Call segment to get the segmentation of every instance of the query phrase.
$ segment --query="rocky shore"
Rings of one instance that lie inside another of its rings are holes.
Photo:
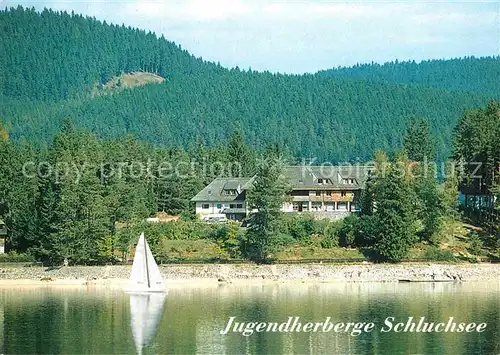
[[[161,265],[160,269],[165,279],[177,283],[187,282],[196,284],[197,282],[228,283],[240,281],[249,282],[284,282],[288,281],[319,282],[456,282],[479,281],[500,281],[500,264],[421,264],[369,264],[347,265],[317,264],[285,265],[265,265],[243,264],[234,265],[214,264],[190,265]],[[27,284],[76,284],[80,285],[99,284],[124,284],[129,277],[131,266],[70,266],[54,269],[50,269],[42,267],[0,267],[0,286]]]

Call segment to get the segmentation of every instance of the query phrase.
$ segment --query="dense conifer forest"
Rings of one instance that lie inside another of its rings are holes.
[[[177,45],[151,33],[71,14],[20,8],[0,10],[0,218],[8,228],[7,250],[22,253],[48,264],[61,264],[63,260],[84,264],[116,261],[116,250],[126,252],[140,229],[146,230],[155,255],[170,258],[174,250],[169,241],[196,241],[213,245],[215,258],[249,258],[262,261],[279,249],[297,243],[329,250],[338,246],[373,250],[378,258],[395,261],[405,259],[412,248],[420,242],[433,247],[432,251],[441,257],[440,244],[446,236],[444,219],[456,217],[457,187],[462,176],[450,175],[443,183],[433,176],[400,177],[396,166],[426,170],[430,159],[444,160],[452,155],[456,162],[481,162],[479,189],[499,196],[498,165],[500,161],[500,107],[498,84],[500,57],[409,63],[370,64],[307,75],[288,75],[230,69],[194,57]],[[282,162],[293,164],[312,157],[333,162],[375,160],[376,164],[389,165],[388,175],[370,179],[363,193],[361,213],[337,222],[313,220],[312,216],[284,216],[280,209],[284,188],[279,186]],[[257,180],[249,201],[257,212],[252,214],[253,225],[246,231],[233,224],[214,227],[196,220],[190,199],[217,176],[255,176]],[[148,72],[157,82],[132,88],[124,87],[122,73]],[[157,212],[180,216],[181,220],[152,226],[143,221]],[[498,225],[492,226],[488,242],[499,239]],[[475,172],[467,165],[463,175],[473,182]],[[277,161],[272,169],[261,163]],[[445,257],[455,258],[448,249]],[[236,161],[236,170],[227,170]]]
[[[181,146],[185,148],[200,141],[209,146],[215,146],[238,129],[245,132],[245,138],[252,147],[261,147],[272,141],[288,147],[295,157],[317,157],[319,161],[352,161],[369,159],[377,148],[390,152],[401,144],[406,123],[415,116],[426,118],[437,143],[437,157],[442,160],[450,155],[452,129],[465,109],[485,106],[491,97],[499,97],[498,83],[499,57],[426,62],[360,66],[315,75],[288,75],[256,72],[237,68],[228,69],[193,56],[179,46],[152,33],[123,26],[113,25],[80,15],[30,9],[19,7],[0,11],[0,56],[0,117],[9,128],[11,139],[18,140],[22,138],[46,148],[66,117],[71,117],[76,127],[88,129],[101,138],[115,138],[130,132],[145,141],[168,147]],[[103,86],[113,77],[135,71],[152,72],[164,78],[165,82],[103,95]]]
[[[466,91],[489,95],[493,98],[498,98],[500,94],[500,56],[482,58],[468,57],[445,60],[428,60],[417,63],[413,61],[400,62],[396,61],[383,64],[372,63],[368,64],[359,64],[352,67],[342,67],[322,71],[318,74],[329,77],[367,79],[381,82],[401,84],[415,84],[429,87],[445,89],[451,91]]]

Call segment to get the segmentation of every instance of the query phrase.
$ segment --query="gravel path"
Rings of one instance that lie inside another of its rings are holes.
[[[246,280],[297,281],[331,281],[354,282],[383,282],[416,281],[500,281],[500,264],[421,264],[399,264],[395,265],[385,264],[340,265],[324,264],[263,265],[243,264],[234,265],[214,264],[190,265],[161,265],[160,269],[166,280],[213,280],[217,281]],[[0,267],[0,281],[5,280],[88,280],[128,279],[130,274],[131,266],[71,266],[55,269],[49,269],[41,267]]]

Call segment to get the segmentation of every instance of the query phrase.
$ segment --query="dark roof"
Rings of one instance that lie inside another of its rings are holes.
[[[284,168],[284,174],[289,180],[292,190],[311,189],[328,189],[357,190],[363,188],[371,170],[374,167],[358,165],[350,166],[290,166]],[[319,183],[317,179],[323,179],[323,183]],[[347,178],[349,182],[344,182]]]
[[[236,201],[243,200],[243,192],[250,186],[254,179],[253,177],[247,177],[243,178],[217,178],[208,185],[195,196],[190,201],[202,202],[206,201],[223,202]],[[234,195],[230,195],[223,193],[226,191],[232,191],[236,191]]]
[[[333,189],[344,190],[358,190],[363,188],[370,172],[375,169],[371,166],[354,165],[350,166],[289,166],[284,168],[283,173],[289,184],[292,190],[301,190],[305,189],[312,190],[318,189],[319,190]],[[255,177],[247,177],[245,178],[217,178],[197,194],[191,201],[202,202],[219,202],[239,201],[244,199],[243,192],[249,189],[253,183]],[[229,195],[222,193],[226,190],[234,190],[239,191],[234,195]],[[325,179],[324,183],[319,183],[317,179]],[[348,184],[343,180],[349,179]],[[349,180],[354,179],[352,183]]]

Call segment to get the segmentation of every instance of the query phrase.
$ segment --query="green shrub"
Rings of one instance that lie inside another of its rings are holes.
[[[296,240],[291,235],[283,233],[278,233],[275,238],[274,240],[277,246],[280,247],[291,245],[296,243]]]
[[[478,233],[476,231],[472,231],[470,234],[469,241],[470,245],[469,247],[469,251],[474,255],[480,255],[482,254],[483,242],[480,237]]]
[[[339,243],[342,247],[353,246],[356,239],[356,232],[359,226],[359,217],[354,215],[350,215],[342,221],[343,223],[339,230]]]
[[[227,258],[226,254],[222,252],[217,243],[207,240],[171,240],[163,239],[158,248],[156,256],[157,261],[164,262],[171,260],[202,260],[222,258]]]
[[[282,219],[280,227],[281,234],[287,234],[293,238],[297,242],[301,244],[313,244],[312,236],[316,234],[321,234],[323,229],[323,222],[314,219],[312,215],[306,214],[301,215],[289,214],[285,214]]]
[[[123,251],[128,251],[129,247],[136,242],[140,235],[143,231],[154,254],[157,251],[163,239],[172,240],[188,240],[211,239],[215,239],[219,229],[225,226],[204,223],[198,220],[194,221],[188,221],[178,220],[162,223],[152,223],[142,222],[129,225],[119,229],[117,232],[117,248]]]
[[[355,242],[356,246],[370,247],[375,244],[378,229],[378,225],[377,216],[373,215],[362,215],[354,225],[356,229],[355,234]]]
[[[215,230],[212,235],[212,238],[215,239],[221,250],[226,253],[228,257],[233,258],[238,258],[242,255],[241,251],[243,245],[246,240],[246,236],[237,223],[230,222],[226,225],[224,225]]]
[[[339,233],[341,225],[340,223],[336,222],[330,222],[325,226],[323,231],[323,235],[320,241],[320,244],[322,248],[331,248],[338,247],[339,245]]]
[[[4,254],[0,254],[0,263],[21,262],[35,262],[35,258],[31,255],[27,254],[18,254],[14,251]]]
[[[427,248],[425,252],[424,257],[426,259],[437,261],[451,261],[455,260],[455,258],[451,250],[447,249],[442,249],[438,247],[434,246],[431,246]]]

